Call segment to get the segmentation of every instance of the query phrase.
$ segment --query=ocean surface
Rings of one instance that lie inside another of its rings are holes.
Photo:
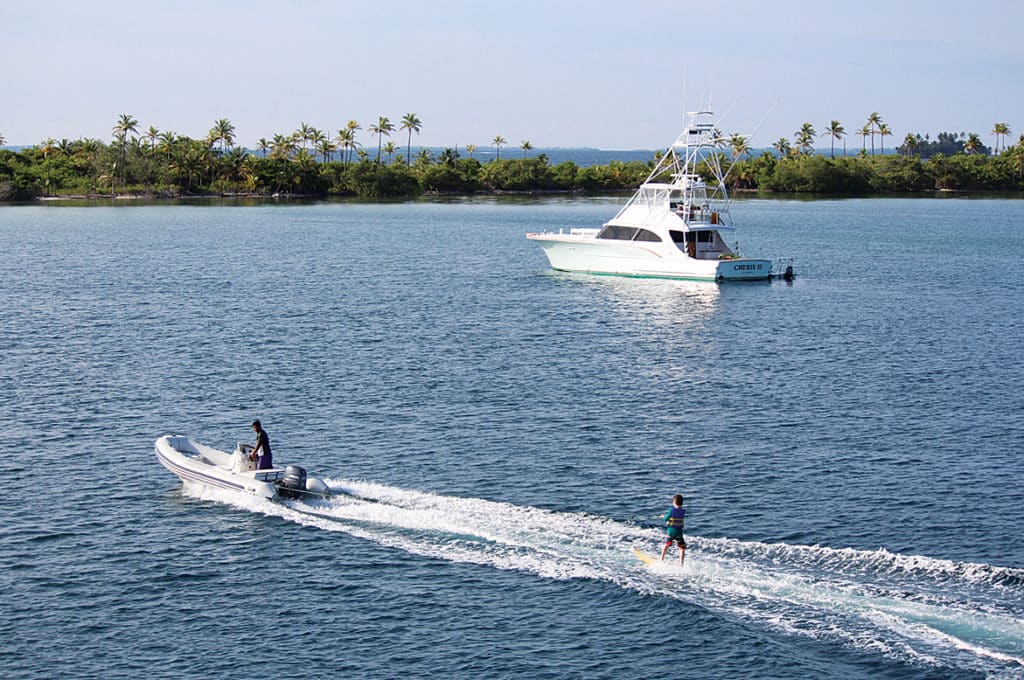
[[[743,254],[794,257],[797,281],[719,285],[554,273],[526,231],[599,225],[614,214],[621,197],[316,203],[63,205],[0,207],[0,464],[7,488],[0,499],[0,660],[5,678],[409,678],[1024,678],[1024,201],[991,199],[739,200],[732,209]],[[152,454],[156,437],[177,432],[225,450],[251,438],[254,417],[269,431],[276,463],[299,463],[340,492],[328,502],[273,502],[183,486]],[[659,520],[676,492],[686,495],[689,548],[684,569],[644,567],[630,549],[659,550]]]

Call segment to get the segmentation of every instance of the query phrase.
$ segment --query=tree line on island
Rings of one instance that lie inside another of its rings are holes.
[[[216,120],[205,138],[197,139],[150,127],[143,132],[136,118],[123,113],[113,126],[111,143],[91,138],[45,142],[19,151],[0,149],[0,201],[29,200],[40,197],[133,195],[167,197],[213,195],[330,195],[372,198],[413,196],[425,193],[452,193],[550,191],[610,192],[633,189],[648,176],[661,154],[646,161],[612,161],[607,164],[581,167],[569,160],[552,166],[546,155],[528,156],[533,147],[526,139],[520,143],[521,157],[501,158],[507,141],[499,134],[490,141],[495,156],[484,163],[474,156],[479,147],[447,148],[436,155],[423,147],[413,154],[412,139],[424,126],[415,113],[406,113],[397,125],[384,115],[365,129],[376,141],[369,151],[356,138],[361,125],[352,119],[333,136],[304,122],[292,133],[259,139],[253,151],[236,145],[234,125],[227,119]],[[991,132],[997,138],[994,151],[983,144],[978,134],[943,132],[934,139],[909,133],[894,153],[885,153],[885,137],[893,134],[877,112],[855,134],[862,136],[861,149],[852,156],[846,152],[846,130],[839,120],[832,120],[819,135],[811,123],[804,123],[790,141],[783,137],[754,157],[745,136],[715,132],[730,189],[782,192],[853,193],[933,192],[940,190],[1024,191],[1024,135],[1014,144],[1006,145],[1011,132],[1007,123],[997,123]],[[831,143],[827,157],[813,145],[824,136]],[[390,138],[395,132],[404,136],[404,149]],[[837,158],[835,145],[840,140],[844,146]]]

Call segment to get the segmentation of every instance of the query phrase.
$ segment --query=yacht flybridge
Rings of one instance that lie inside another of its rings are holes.
[[[718,281],[769,279],[776,276],[792,279],[792,266],[773,265],[771,260],[740,257],[736,248],[728,245],[724,237],[734,232],[719,152],[722,140],[717,137],[711,111],[689,112],[687,125],[638,190],[616,215],[601,228],[575,228],[566,233],[528,233],[526,237],[541,244],[554,270],[641,277]],[[713,183],[709,184],[699,172],[713,174]]]

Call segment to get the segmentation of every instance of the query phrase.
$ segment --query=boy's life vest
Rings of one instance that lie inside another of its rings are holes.
[[[672,507],[666,517],[666,523],[668,528],[682,529],[684,525],[685,515],[685,508],[680,508]]]

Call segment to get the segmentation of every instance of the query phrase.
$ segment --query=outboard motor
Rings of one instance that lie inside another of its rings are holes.
[[[306,488],[307,473],[303,467],[292,465],[288,465],[282,478],[276,482],[279,490],[279,495],[288,498],[296,498],[302,496]]]

